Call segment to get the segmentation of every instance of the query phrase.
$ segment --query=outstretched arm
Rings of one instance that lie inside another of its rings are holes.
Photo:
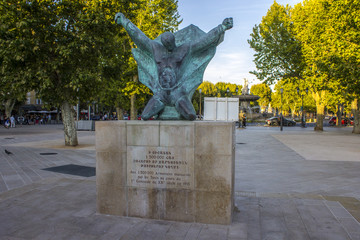
[[[144,49],[151,52],[152,50],[152,40],[151,40],[138,28],[128,19],[121,13],[120,12],[115,15],[115,23],[120,24],[123,26],[130,36],[131,38],[140,49]]]
[[[231,29],[233,26],[233,18],[228,18],[224,19],[223,23],[214,28],[210,31],[203,37],[197,40],[191,47],[192,47],[192,51],[200,51],[205,49],[212,45],[218,45],[223,39],[223,35],[225,31]]]

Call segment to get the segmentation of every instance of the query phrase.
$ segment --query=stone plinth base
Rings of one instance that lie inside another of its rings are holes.
[[[231,224],[232,214],[234,203],[234,161],[235,141],[234,134],[235,126],[233,122],[173,121],[101,121],[96,123],[97,195],[97,212],[104,214],[190,222],[196,222],[214,224]]]

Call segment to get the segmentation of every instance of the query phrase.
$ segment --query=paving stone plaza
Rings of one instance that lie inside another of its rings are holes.
[[[325,128],[323,133],[314,132],[312,128],[285,127],[283,133],[276,127],[250,127],[236,130],[235,183],[235,211],[232,225],[217,225],[153,220],[103,215],[96,213],[96,176],[88,175],[79,176],[50,171],[44,169],[60,166],[74,165],[87,167],[91,170],[96,166],[95,153],[95,133],[88,131],[78,132],[80,146],[76,147],[64,147],[62,125],[42,125],[40,126],[19,126],[13,129],[0,128],[0,239],[190,239],[234,239],[301,240],[312,239],[327,240],[360,239],[360,136],[352,134],[350,127],[336,128]]]

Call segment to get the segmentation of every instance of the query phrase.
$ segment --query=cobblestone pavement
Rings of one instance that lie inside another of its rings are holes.
[[[153,220],[102,215],[96,213],[96,194],[95,177],[82,177],[41,170],[50,167],[72,164],[95,167],[94,132],[78,132],[80,145],[75,148],[63,147],[63,133],[61,125],[46,125],[44,126],[21,126],[14,129],[0,128],[0,239],[232,239],[251,240],[264,239],[285,240],[322,239],[327,240],[360,239],[360,151],[360,136],[351,134],[351,128],[325,128],[324,133],[315,133],[309,128],[305,129],[285,127],[283,133],[277,128],[251,127],[236,130],[236,149],[235,200],[236,208],[232,225],[228,226]]]

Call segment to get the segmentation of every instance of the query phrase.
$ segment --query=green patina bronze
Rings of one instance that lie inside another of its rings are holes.
[[[203,82],[203,75],[206,67],[215,54],[216,48],[223,40],[225,31],[233,27],[233,18],[227,18],[219,25],[207,33],[195,26],[191,25],[175,33],[165,32],[155,39],[151,40],[129,20],[121,13],[115,14],[115,22],[123,26],[137,46],[132,51],[134,57],[138,64],[139,81],[150,88],[153,93],[153,97],[148,102],[142,114],[142,119],[147,120],[153,116],[158,116],[157,119],[166,120],[175,120],[182,119],[193,120],[197,117],[191,101],[192,96],[197,88]]]

